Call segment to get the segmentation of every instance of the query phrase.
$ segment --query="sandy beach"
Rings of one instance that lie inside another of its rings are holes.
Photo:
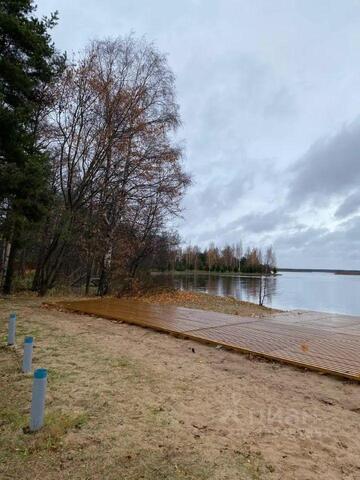
[[[71,314],[43,307],[40,299],[30,296],[20,296],[1,301],[1,336],[5,346],[7,316],[12,310],[18,313],[18,348],[1,347],[0,444],[0,477],[6,479],[28,476],[35,479],[202,479],[356,479],[360,477],[360,442],[359,438],[360,390],[356,383],[266,361],[125,324],[90,316]],[[46,426],[35,435],[24,434],[22,429],[28,425],[32,378],[19,373],[22,337],[33,333],[36,340],[33,366],[49,368]],[[217,308],[239,309],[232,299],[205,299],[204,303],[225,303]],[[201,307],[201,300],[188,297],[187,301]],[[156,301],[170,302],[169,298],[157,296]]]

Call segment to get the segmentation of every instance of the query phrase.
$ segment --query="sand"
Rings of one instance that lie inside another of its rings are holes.
[[[36,435],[24,434],[22,428],[27,425],[31,393],[31,378],[20,375],[21,348],[13,349],[2,347],[0,351],[0,478],[67,479],[172,479],[293,479],[360,479],[360,384],[253,358],[247,356],[117,322],[42,308],[40,300],[34,297],[15,297],[0,303],[0,331],[4,345],[7,315],[14,309],[18,314],[18,341],[27,333],[36,336],[35,366],[49,368],[46,427]]]

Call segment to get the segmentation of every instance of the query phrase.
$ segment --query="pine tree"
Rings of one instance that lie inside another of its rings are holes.
[[[37,114],[42,105],[44,88],[61,69],[64,58],[57,55],[49,33],[57,21],[57,13],[53,14],[48,18],[39,19],[34,16],[36,8],[32,0],[0,0],[0,222],[2,229],[2,236],[10,245],[6,268],[6,275],[3,287],[4,293],[10,293],[17,251],[20,245],[23,231],[41,218],[45,211],[49,200],[48,179],[48,163],[46,154],[37,144]]]

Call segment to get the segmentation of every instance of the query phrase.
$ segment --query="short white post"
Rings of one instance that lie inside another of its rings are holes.
[[[15,345],[16,335],[16,315],[15,313],[11,313],[9,318],[8,327],[8,335],[7,344],[10,346]]]
[[[32,394],[31,413],[30,422],[30,431],[36,431],[40,429],[43,425],[44,420],[45,402],[47,379],[47,370],[45,369],[41,368],[34,371],[34,376]]]
[[[25,373],[30,373],[32,369],[32,364],[33,344],[33,337],[31,336],[26,336],[24,342],[24,348],[23,357],[22,372]]]

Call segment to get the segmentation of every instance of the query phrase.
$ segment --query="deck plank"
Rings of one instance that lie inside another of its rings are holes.
[[[85,300],[58,303],[61,307],[73,312],[89,314],[150,328],[203,342],[221,345],[242,352],[254,354],[273,360],[326,373],[337,375],[359,381],[360,377],[360,317],[301,311],[287,312],[261,317],[244,317],[208,311],[168,305],[153,305],[137,301],[106,298],[105,299]]]

